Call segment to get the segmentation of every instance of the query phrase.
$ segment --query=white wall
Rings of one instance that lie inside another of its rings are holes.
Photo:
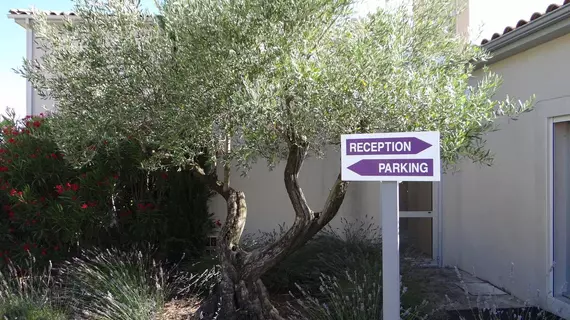
[[[31,103],[32,109],[32,114],[36,115],[41,113],[45,113],[48,111],[54,110],[54,101],[51,99],[42,99],[36,90],[32,88],[32,94],[31,98],[32,104]],[[31,31],[33,42],[32,59],[41,59],[44,53],[38,46],[41,40],[36,37],[36,33],[33,30]]]
[[[444,256],[444,264],[455,265],[465,270],[475,271],[478,276],[506,289],[523,299],[535,298],[540,290],[540,301],[546,308],[547,304],[545,297],[549,289],[548,285],[549,271],[551,264],[549,253],[549,219],[548,198],[547,121],[549,117],[570,113],[570,64],[566,63],[570,52],[570,34],[494,64],[489,68],[502,76],[504,82],[496,98],[502,98],[507,94],[513,97],[524,99],[536,94],[535,110],[520,117],[518,121],[501,121],[501,130],[488,135],[488,145],[495,154],[495,161],[493,167],[482,167],[467,163],[462,164],[460,173],[444,176]],[[514,274],[510,276],[512,266]]]
[[[288,226],[292,225],[295,215],[284,185],[283,177],[285,162],[283,162],[272,171],[268,170],[265,162],[259,162],[253,166],[247,177],[243,178],[239,176],[239,172],[234,172],[231,183],[234,188],[245,192],[248,209],[248,218],[245,232],[270,231],[284,223]],[[300,175],[300,183],[309,204],[314,211],[321,211],[329,192],[340,171],[340,154],[332,149],[325,159],[310,158],[305,162]],[[352,183],[349,187],[348,193],[338,215],[332,223],[332,227],[340,227],[341,218],[353,219],[357,218],[364,219],[366,215],[373,216],[375,223],[379,224],[379,215],[380,201],[378,196],[380,188],[379,183]],[[216,196],[211,206],[211,210],[221,219],[225,219],[226,209],[225,202],[222,197]]]

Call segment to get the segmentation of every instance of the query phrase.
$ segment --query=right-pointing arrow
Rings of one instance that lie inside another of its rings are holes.
[[[418,154],[432,146],[431,144],[415,137],[394,137],[392,138],[372,138],[350,139],[346,139],[346,155],[391,155]]]

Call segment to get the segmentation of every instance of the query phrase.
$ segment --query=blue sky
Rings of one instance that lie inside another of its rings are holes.
[[[26,34],[24,29],[6,16],[11,8],[27,9],[33,7],[44,10],[69,11],[73,8],[73,0],[0,0],[0,110],[2,114],[7,106],[14,108],[19,116],[25,116],[25,80],[11,70],[21,65],[26,51]],[[500,32],[508,25],[513,26],[521,18],[527,19],[535,12],[544,12],[547,6],[551,3],[561,4],[564,0],[470,0],[469,18],[470,17],[470,27],[476,31],[471,34],[480,34],[484,37],[489,37],[495,32]],[[357,0],[361,2],[358,10],[362,12],[380,5],[386,0]],[[143,5],[148,8],[154,8],[154,0],[142,0]],[[479,40],[472,36],[473,41]]]

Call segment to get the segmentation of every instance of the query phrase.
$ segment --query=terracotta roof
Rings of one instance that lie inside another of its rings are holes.
[[[545,15],[564,7],[570,6],[570,0],[565,0],[562,4],[558,5],[559,4],[550,4],[547,8],[545,12],[543,13],[536,12],[532,14],[529,20],[527,21],[523,19],[519,20],[514,27],[508,26],[504,29],[502,33],[494,33],[490,39],[484,39],[481,41],[481,45],[484,45],[516,29],[533,22],[535,20]]]
[[[33,15],[33,11],[29,9],[10,9],[8,14],[15,15]],[[73,12],[59,11],[44,11],[46,12],[50,15],[55,16],[73,16],[77,15]]]

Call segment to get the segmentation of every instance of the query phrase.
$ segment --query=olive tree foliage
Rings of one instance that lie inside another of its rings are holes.
[[[337,178],[323,207],[316,210],[309,208],[297,179],[304,160],[310,156],[322,157],[330,146],[339,146],[340,134],[438,130],[441,136],[441,156],[446,169],[466,159],[486,164],[492,159],[484,144],[484,135],[495,128],[495,120],[500,117],[515,117],[531,108],[529,103],[494,99],[502,79],[486,70],[476,83],[472,77],[477,63],[488,58],[488,54],[455,34],[456,0],[415,1],[412,12],[407,5],[391,10],[379,10],[366,16],[354,17],[354,0],[168,0],[158,5],[158,14],[150,14],[140,9],[135,2],[126,0],[89,1],[77,0],[74,10],[80,18],[60,24],[52,23],[39,11],[33,25],[45,54],[37,61],[26,61],[20,72],[44,95],[57,101],[57,113],[53,120],[61,148],[79,164],[87,163],[94,151],[117,148],[126,139],[138,141],[151,157],[141,165],[152,168],[172,166],[193,170],[228,201],[228,212],[219,244],[223,271],[221,294],[238,296],[222,303],[222,309],[247,309],[261,317],[276,318],[275,311],[264,297],[264,287],[258,280],[262,274],[308,240],[334,217],[343,201],[348,183]],[[295,221],[290,230],[274,244],[247,253],[237,246],[247,217],[244,194],[231,188],[230,165],[247,171],[256,160],[268,161],[269,167],[286,160],[284,182],[294,209]],[[218,178],[215,170],[206,170],[204,163],[214,167],[225,167],[223,178]]]
[[[47,52],[39,61],[27,61],[21,71],[43,95],[55,99],[60,119],[60,145],[79,161],[88,160],[85,147],[104,140],[115,143],[126,138],[136,138],[149,147],[154,155],[151,165],[192,165],[196,155],[202,154],[204,149],[224,151],[226,136],[232,137],[231,153],[218,157],[217,162],[233,160],[243,167],[262,157],[272,165],[286,157],[290,141],[307,141],[308,154],[321,155],[326,145],[337,144],[341,133],[439,130],[441,134],[441,155],[446,165],[454,165],[464,157],[484,163],[490,157],[481,140],[498,115],[516,115],[529,105],[492,100],[501,78],[489,73],[473,87],[469,82],[476,62],[486,59],[487,53],[455,36],[454,0],[440,0],[420,3],[411,14],[404,6],[392,12],[380,11],[355,21],[352,0],[269,1],[173,0],[160,5],[160,15],[153,16],[128,0],[91,1],[77,0],[74,10],[81,18],[64,24],[49,23],[44,13],[37,11],[34,25],[40,48]]]

